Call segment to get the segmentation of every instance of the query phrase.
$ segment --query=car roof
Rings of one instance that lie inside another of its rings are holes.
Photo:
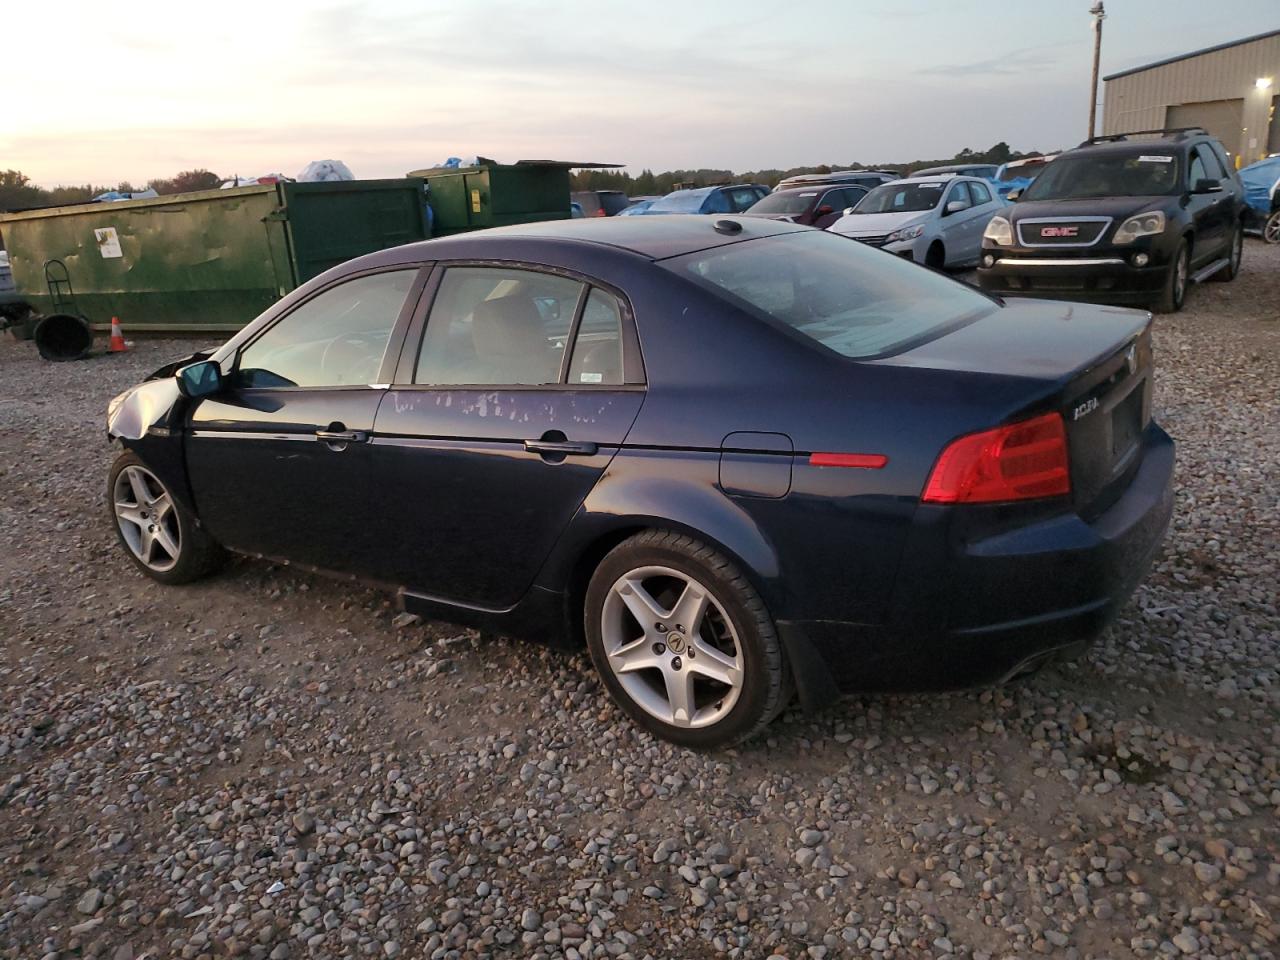
[[[924,183],[951,183],[959,181],[976,181],[982,183],[987,183],[982,178],[953,174],[938,174],[936,175],[914,176],[893,181],[885,185],[895,185],[901,183],[919,184]]]
[[[740,217],[691,214],[673,214],[664,216],[609,217],[554,220],[515,225],[460,234],[397,247],[385,252],[398,254],[386,262],[404,262],[489,256],[503,241],[546,240],[561,245],[606,246],[629,251],[649,259],[663,259],[748,240],[796,232],[806,232],[811,228],[755,217]],[[716,226],[727,221],[739,225],[739,230],[719,231]]]
[[[1162,137],[1140,140],[1121,140],[1082,145],[1063,152],[1058,156],[1100,156],[1150,153],[1154,150],[1182,153],[1192,146],[1213,139],[1203,134],[1178,138]]]

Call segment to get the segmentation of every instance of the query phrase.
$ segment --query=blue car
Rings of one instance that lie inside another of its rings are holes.
[[[738,184],[740,185],[717,186],[678,190],[656,200],[643,211],[643,215],[676,214],[721,214],[742,213],[770,192],[768,188],[757,184]]]
[[[1280,244],[1280,154],[1259,161],[1240,170],[1239,175],[1244,187],[1248,218],[1246,226],[1258,230],[1268,244]]]
[[[545,221],[398,246],[338,265],[287,295],[216,350],[174,362],[108,404],[108,434],[124,448],[109,471],[107,508],[124,557],[146,576],[172,585],[212,572],[229,550],[284,560],[383,585],[411,612],[506,633],[585,644],[608,693],[639,725],[678,744],[711,749],[760,732],[794,695],[814,710],[843,690],[926,689],[998,681],[1080,648],[1124,605],[1160,544],[1172,510],[1173,443],[1152,417],[1151,317],[1146,312],[1042,300],[1009,302],[834,233],[757,217],[673,216]]]

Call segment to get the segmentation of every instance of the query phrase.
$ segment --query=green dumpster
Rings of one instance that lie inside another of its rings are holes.
[[[513,164],[500,164],[483,157],[478,157],[476,166],[428,168],[411,172],[408,177],[424,179],[428,185],[433,216],[433,234],[444,235],[497,226],[570,218],[570,170],[576,168],[605,168],[619,165],[541,160],[523,160]]]
[[[355,256],[427,238],[424,185],[420,179],[393,179],[257,185],[128,201],[85,204],[0,215],[17,293],[40,314],[71,313],[85,316],[95,329],[106,329],[115,315],[127,331],[229,331],[239,329],[276,300],[323,271]]]

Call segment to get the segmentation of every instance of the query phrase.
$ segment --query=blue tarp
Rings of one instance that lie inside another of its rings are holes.
[[[1244,185],[1246,202],[1253,209],[1262,214],[1269,214],[1271,210],[1272,198],[1280,193],[1280,155],[1259,161],[1240,170],[1239,175]]]

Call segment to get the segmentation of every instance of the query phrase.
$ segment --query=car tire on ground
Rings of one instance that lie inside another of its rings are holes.
[[[924,263],[928,267],[935,270],[942,270],[945,268],[946,258],[945,249],[941,241],[934,241],[927,250]]]
[[[1231,282],[1239,273],[1243,252],[1244,233],[1243,226],[1238,225],[1233,235],[1231,248],[1229,254],[1229,262],[1227,266],[1213,275],[1211,279],[1220,282]]]
[[[225,559],[225,552],[207,534],[192,515],[135,453],[126,450],[117,458],[110,469],[107,490],[108,509],[119,540],[130,560],[146,575],[165,584],[180,584],[203,577],[218,567]]]
[[[1271,213],[1264,223],[1262,234],[1264,241],[1269,244],[1280,244],[1280,208]]]
[[[1161,293],[1153,305],[1156,312],[1163,313],[1174,313],[1180,311],[1183,305],[1189,280],[1189,245],[1184,238],[1180,243],[1169,267]]]
[[[612,697],[637,724],[662,738],[684,746],[706,749],[722,747],[747,739],[768,725],[785,707],[793,692],[790,675],[773,622],[758,592],[729,559],[705,543],[683,534],[655,529],[629,538],[604,557],[590,581],[584,605],[585,630],[590,655]]]

